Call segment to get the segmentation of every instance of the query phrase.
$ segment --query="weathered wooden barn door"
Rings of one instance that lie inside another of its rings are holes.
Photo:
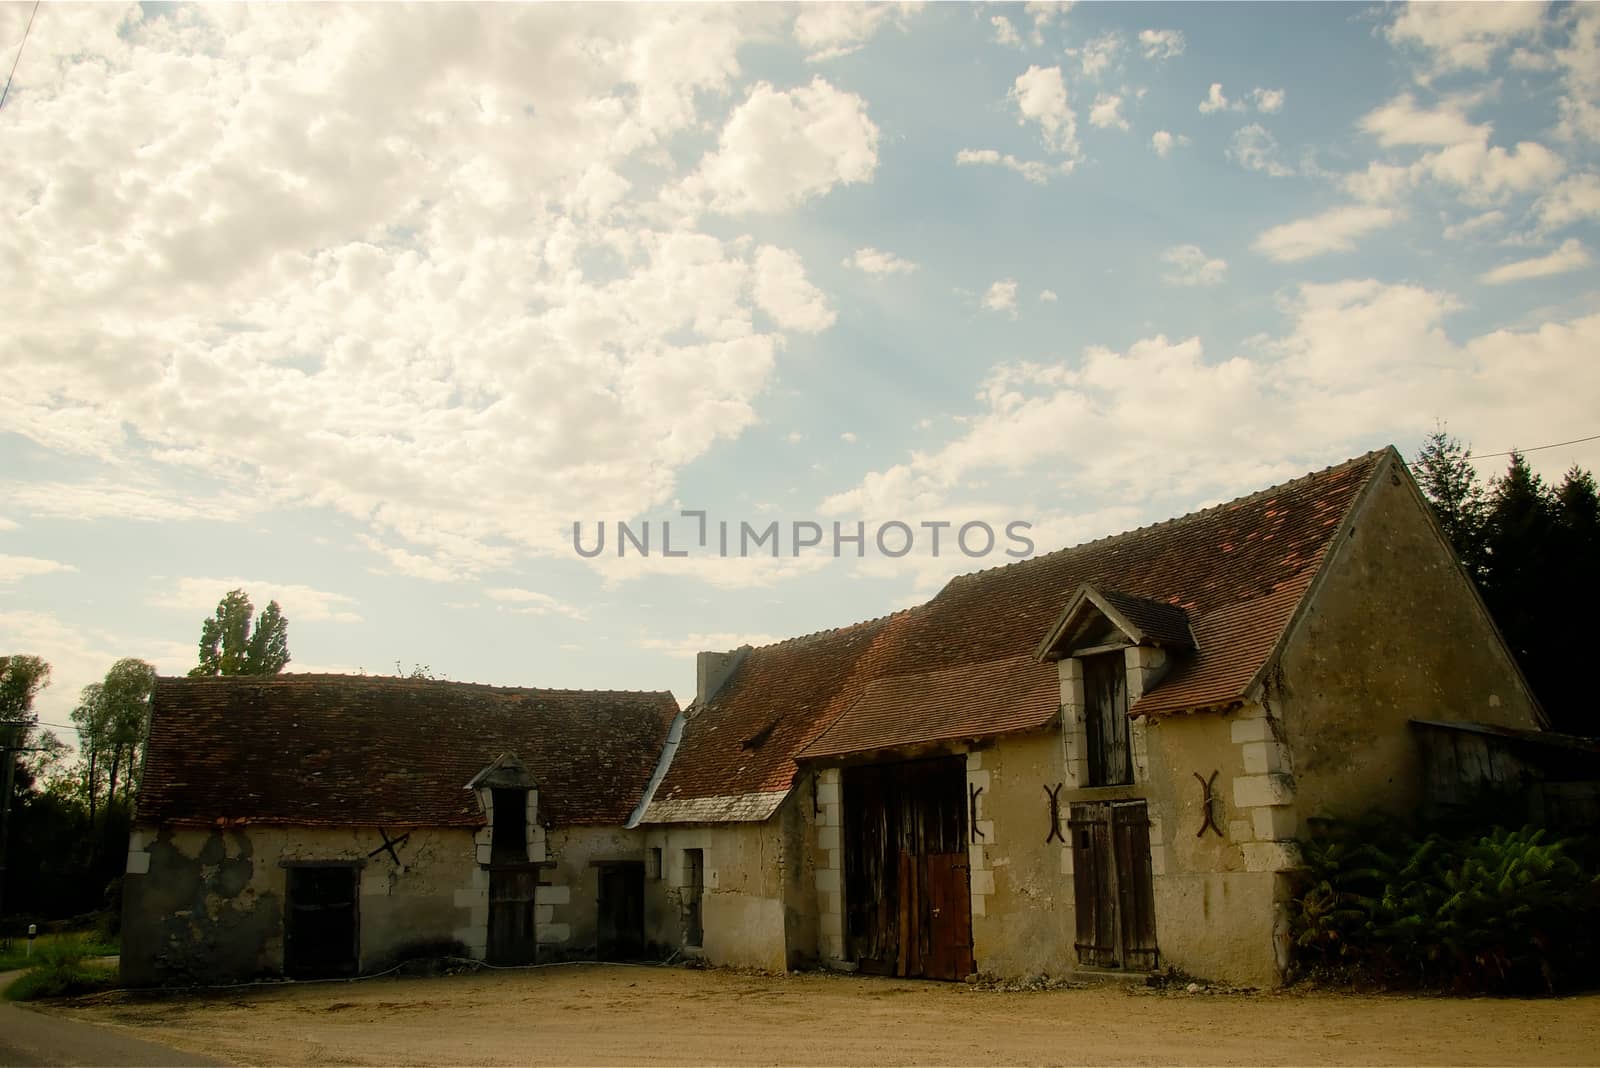
[[[487,955],[489,963],[500,965],[528,964],[535,961],[537,949],[537,937],[535,925],[535,900],[539,869],[536,865],[491,867],[490,874]]]
[[[601,959],[626,960],[642,955],[645,948],[644,923],[644,865],[640,862],[617,861],[598,864],[597,939],[597,954]]]
[[[358,969],[359,953],[359,917],[358,913],[359,869],[349,864],[327,865],[293,865],[286,869],[284,971],[291,979],[354,975]]]
[[[848,768],[844,776],[845,854],[848,952],[865,972],[942,979],[964,979],[973,969],[971,942],[970,875],[966,840],[965,759],[958,757]]]
[[[1144,801],[1076,804],[1071,807],[1069,823],[1073,851],[1076,931],[1075,946],[1080,964],[1100,967],[1148,970],[1158,967],[1158,953],[1156,944],[1147,805]]]

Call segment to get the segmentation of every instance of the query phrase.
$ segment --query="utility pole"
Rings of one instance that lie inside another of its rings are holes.
[[[0,757],[4,763],[3,771],[0,775],[0,786],[4,787],[0,795],[0,924],[4,921],[4,894],[6,886],[10,807],[13,793],[16,759],[17,754],[36,750],[40,747],[28,747],[20,745],[32,723],[28,721],[0,721]]]

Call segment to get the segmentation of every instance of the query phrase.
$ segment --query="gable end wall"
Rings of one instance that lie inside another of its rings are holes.
[[[1319,816],[1354,816],[1375,807],[1408,816],[1420,801],[1420,757],[1409,719],[1473,720],[1527,729],[1539,725],[1537,707],[1474,589],[1459,568],[1402,463],[1393,457],[1373,473],[1374,482],[1332,555],[1278,662],[1264,681],[1264,702],[1272,716],[1281,716],[1291,758],[1299,820]]]

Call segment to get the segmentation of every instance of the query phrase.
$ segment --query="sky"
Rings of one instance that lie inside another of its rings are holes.
[[[178,675],[195,664],[200,622],[234,586],[289,618],[290,670],[389,673],[421,666],[448,679],[527,686],[694,690],[694,653],[785,638],[881,615],[929,598],[950,575],[1012,562],[1011,523],[1040,553],[1207,506],[1392,443],[1409,456],[1439,423],[1484,455],[1600,434],[1600,5],[1495,4],[364,5],[46,4],[39,8],[0,116],[0,652],[43,655],[55,670],[37,710],[64,723],[80,689],[125,655]],[[1600,441],[1529,454],[1545,477],[1600,464]],[[32,4],[0,3],[0,59],[16,58]],[[780,537],[741,557],[738,532],[777,522]],[[636,535],[650,523],[652,553],[617,552],[619,522]]]

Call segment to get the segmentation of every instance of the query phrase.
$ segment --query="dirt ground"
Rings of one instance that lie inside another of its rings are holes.
[[[242,1064],[1017,1064],[1594,1064],[1600,1061],[1600,995],[1548,1000],[1464,999],[1326,993],[1228,994],[1111,986],[1005,993],[959,985],[815,974],[771,976],[644,966],[583,965],[427,978],[380,978],[362,982],[282,985],[151,1000],[114,994],[52,1011],[126,1030],[137,1037]]]

